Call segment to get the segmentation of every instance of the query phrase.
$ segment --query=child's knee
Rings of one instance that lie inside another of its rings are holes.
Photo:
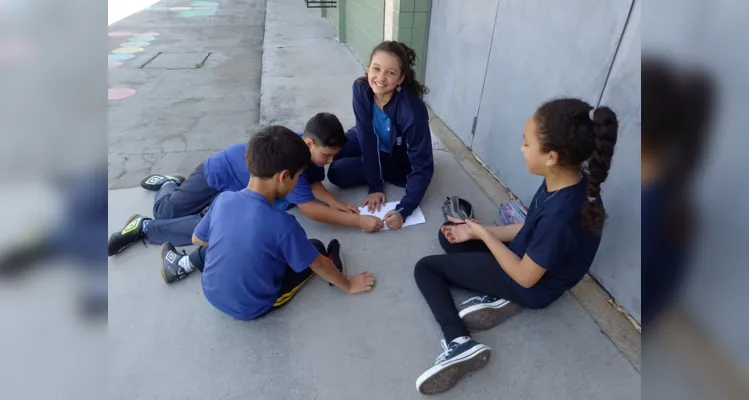
[[[431,255],[433,256],[427,256],[420,259],[416,264],[414,270],[414,277],[417,283],[417,284],[421,281],[428,275],[432,273],[432,267],[434,258],[440,256]]]
[[[344,171],[341,171],[341,167],[337,166],[335,160],[329,167],[327,173],[327,177],[329,182],[336,186],[344,188],[345,186],[343,176]]]

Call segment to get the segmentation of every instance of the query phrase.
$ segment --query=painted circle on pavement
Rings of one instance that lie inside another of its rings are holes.
[[[135,42],[149,42],[155,40],[155,37],[151,36],[138,36],[136,37],[130,38],[130,40],[128,41]]]
[[[148,42],[126,42],[119,45],[122,47],[145,47],[151,44]]]
[[[132,96],[138,92],[134,89],[128,88],[108,88],[108,100],[119,100],[127,98]]]
[[[185,11],[190,10],[193,8],[191,7],[170,7],[170,10],[173,11]]]
[[[130,54],[142,52],[144,49],[141,47],[122,47],[111,51],[113,52],[111,53],[118,54]]]
[[[108,68],[115,68],[119,67],[123,65],[123,62],[119,61],[110,61],[112,60],[108,61]]]
[[[194,10],[216,10],[216,7],[200,6],[198,7],[193,7]]]
[[[115,32],[109,32],[108,35],[110,37],[124,37],[133,35],[132,33],[128,32],[117,31]]]
[[[156,32],[144,32],[146,33],[141,33],[134,35],[137,36],[146,36],[144,37],[153,36],[157,36],[160,34]]]
[[[122,61],[131,59],[135,57],[135,55],[133,54],[109,54],[108,57],[108,61]]]

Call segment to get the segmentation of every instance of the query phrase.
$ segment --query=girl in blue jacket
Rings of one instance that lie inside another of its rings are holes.
[[[433,156],[427,110],[422,98],[428,89],[415,79],[414,65],[416,58],[414,51],[403,43],[392,41],[385,41],[376,46],[372,52],[365,76],[355,80],[353,84],[353,103],[356,125],[347,132],[348,143],[338,154],[328,170],[328,180],[342,189],[367,185],[369,195],[364,203],[370,211],[379,210],[386,201],[384,187],[385,181],[405,188],[405,195],[393,211],[386,215],[385,222],[390,229],[399,229],[407,218],[419,205],[431,181],[434,171]]]

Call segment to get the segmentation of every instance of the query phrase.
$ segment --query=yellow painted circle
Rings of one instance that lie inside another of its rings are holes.
[[[119,54],[129,54],[138,53],[143,51],[145,50],[141,47],[121,47],[112,51],[112,53]]]

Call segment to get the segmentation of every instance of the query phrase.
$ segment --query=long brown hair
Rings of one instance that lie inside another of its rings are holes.
[[[380,51],[385,52],[395,57],[399,60],[402,75],[405,76],[401,86],[407,88],[416,93],[419,98],[423,98],[423,95],[428,93],[428,88],[417,80],[416,81],[414,67],[417,59],[415,51],[405,44],[397,41],[383,41],[373,49],[370,55],[370,63],[375,54]],[[367,72],[362,78],[367,81]]]

